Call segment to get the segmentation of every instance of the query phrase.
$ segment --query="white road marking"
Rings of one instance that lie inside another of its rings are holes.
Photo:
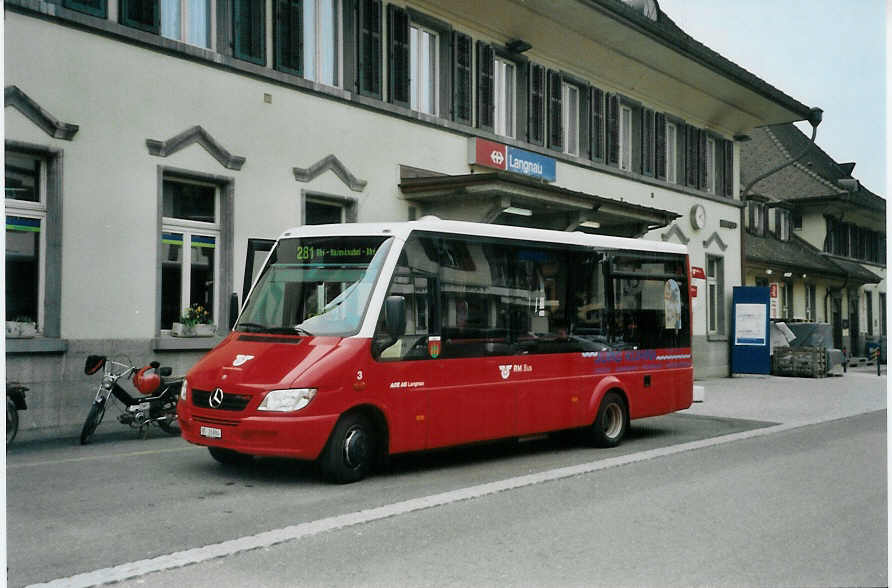
[[[153,558],[126,563],[30,586],[34,587],[87,587],[120,581],[270,546],[375,521],[538,484],[582,475],[617,467],[738,441],[761,437],[827,421],[817,420],[813,422],[781,424],[747,431],[624,455],[468,487],[355,512],[329,517]]]

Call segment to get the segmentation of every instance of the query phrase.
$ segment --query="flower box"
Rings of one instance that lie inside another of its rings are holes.
[[[171,331],[171,335],[175,337],[209,337],[214,336],[216,329],[216,325],[210,324],[203,324],[187,325],[183,323],[178,323],[174,322],[172,326]]]
[[[10,321],[6,321],[6,334],[7,338],[34,338],[37,334],[37,327],[35,323],[31,322]]]

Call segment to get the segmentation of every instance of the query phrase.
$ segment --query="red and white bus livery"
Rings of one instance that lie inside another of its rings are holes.
[[[283,456],[317,461],[328,478],[344,483],[365,477],[374,463],[386,455],[568,429],[581,429],[593,444],[613,447],[623,438],[631,420],[686,409],[692,403],[691,316],[688,256],[683,246],[634,239],[430,219],[411,222],[302,226],[281,235],[249,293],[233,331],[187,373],[178,409],[183,435],[189,442],[208,446],[212,457],[222,462],[242,461],[249,456]]]

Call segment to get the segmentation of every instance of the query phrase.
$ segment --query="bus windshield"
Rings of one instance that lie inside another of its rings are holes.
[[[244,311],[235,327],[235,331],[335,336],[349,336],[357,333],[382,266],[392,243],[392,238],[380,236],[337,236],[282,239],[272,253],[248,300]]]

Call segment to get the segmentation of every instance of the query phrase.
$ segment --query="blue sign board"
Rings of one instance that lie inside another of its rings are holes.
[[[731,373],[762,374],[770,374],[770,338],[769,287],[755,287],[735,286],[733,290],[731,321],[732,344],[731,353]]]
[[[555,159],[531,152],[510,146],[507,146],[507,162],[506,170],[510,172],[517,173],[538,178],[546,181],[553,182],[556,178],[556,163]]]

